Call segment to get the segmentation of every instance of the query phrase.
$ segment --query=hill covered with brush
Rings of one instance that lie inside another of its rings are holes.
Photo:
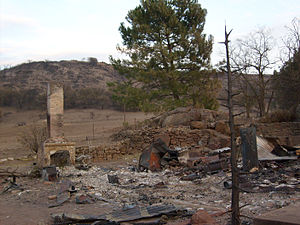
[[[46,98],[47,83],[51,81],[59,82],[64,84],[65,102],[65,108],[88,108],[92,107],[99,108],[106,108],[117,107],[111,100],[111,95],[107,86],[107,82],[118,81],[122,81],[121,76],[115,71],[111,65],[103,62],[99,62],[94,58],[89,58],[89,61],[65,61],[44,61],[24,63],[10,68],[5,69],[0,71],[0,106],[6,106],[15,107],[19,109],[24,109],[45,108]]]
[[[102,88],[107,89],[106,84],[107,82],[121,80],[121,78],[111,65],[103,62],[99,62],[95,59],[87,62],[83,61],[74,61],[76,60],[68,61],[65,60],[61,61],[44,61],[25,63],[6,69],[0,71],[0,87],[5,87],[17,89],[43,89],[47,87],[47,82],[54,81],[62,82],[66,85],[74,89],[91,88]]]

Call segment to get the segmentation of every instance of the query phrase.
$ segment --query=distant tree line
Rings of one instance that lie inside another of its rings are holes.
[[[20,110],[41,109],[45,109],[46,107],[46,93],[42,93],[42,92],[36,89],[22,89],[18,90],[13,88],[1,88],[0,91],[0,106],[5,107],[14,107]]]
[[[94,108],[105,109],[109,108],[120,109],[123,107],[115,103],[111,99],[111,94],[107,91],[102,88],[90,88],[74,89],[70,87],[64,87],[64,105],[65,109],[80,108]],[[37,89],[22,89],[18,90],[13,88],[0,88],[0,107],[14,107],[20,110],[28,110],[37,109],[44,110],[46,109],[47,101],[46,91],[42,91]]]
[[[117,109],[121,107],[116,103],[114,103],[111,99],[111,93],[102,88],[90,88],[74,89],[70,87],[65,87],[64,90],[64,99],[65,109],[78,108],[98,108],[100,109],[115,108]]]

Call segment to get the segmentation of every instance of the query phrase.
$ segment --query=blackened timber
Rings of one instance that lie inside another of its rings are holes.
[[[244,128],[240,129],[241,140],[242,142],[241,149],[242,147],[243,165],[243,170],[246,171],[250,171],[252,168],[257,167],[258,167],[258,159],[257,148],[256,135],[256,131],[255,127],[247,127],[249,128]]]

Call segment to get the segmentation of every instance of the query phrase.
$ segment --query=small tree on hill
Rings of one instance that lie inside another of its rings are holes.
[[[99,63],[98,62],[97,58],[91,57],[89,57],[88,60],[89,64],[95,66]]]
[[[157,111],[174,108],[178,106],[193,105],[197,105],[200,101],[203,106],[212,108],[216,108],[216,101],[215,96],[205,91],[209,86],[214,93],[215,89],[214,81],[210,79],[206,71],[210,69],[210,55],[212,51],[212,36],[206,36],[203,32],[205,21],[206,12],[196,0],[188,0],[184,1],[178,0],[141,0],[141,4],[134,9],[129,11],[126,19],[129,26],[122,22],[119,29],[123,40],[124,48],[119,47],[118,49],[130,58],[122,61],[111,57],[111,62],[117,71],[121,74],[125,76],[127,84],[132,86],[124,85],[128,90],[125,91],[130,95],[129,99],[135,98],[139,100],[137,104],[143,110]],[[123,84],[116,84],[111,89],[116,91],[121,88],[125,88]]]

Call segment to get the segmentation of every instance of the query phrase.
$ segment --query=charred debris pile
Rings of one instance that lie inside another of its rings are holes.
[[[186,108],[180,108],[157,117],[149,121],[147,126],[141,128],[129,129],[124,130],[114,135],[114,139],[120,142],[114,146],[127,154],[137,153],[138,157],[124,165],[107,168],[92,167],[84,171],[70,168],[62,172],[62,176],[70,177],[76,187],[81,184],[73,201],[78,204],[88,204],[98,201],[103,201],[109,204],[116,204],[120,208],[114,213],[123,215],[110,221],[118,223],[124,217],[134,225],[129,215],[136,219],[151,218],[147,224],[163,224],[171,221],[172,225],[177,220],[184,220],[186,224],[201,224],[199,218],[209,218],[210,224],[224,224],[224,218],[230,210],[231,189],[230,156],[230,138],[229,128],[226,120],[227,115],[219,112]],[[241,197],[240,204],[242,213],[247,219],[246,223],[251,224],[254,217],[263,213],[298,202],[300,198],[300,185],[299,181],[300,169],[298,157],[299,153],[299,147],[282,143],[280,138],[263,136],[259,128],[257,134],[251,137],[255,143],[254,154],[247,154],[249,146],[243,142],[242,138],[238,136],[237,143],[240,148],[240,159],[238,164],[241,172],[239,177]],[[63,214],[53,215],[54,220],[60,221],[68,218],[71,222],[76,218],[88,219],[79,215],[67,215]],[[161,214],[138,216],[140,211],[147,211],[149,206],[161,209]],[[106,218],[115,218],[110,215],[101,215],[97,217],[91,215],[87,218],[101,221]],[[247,124],[242,126],[235,126],[238,132],[240,128],[247,129]],[[92,159],[97,160],[97,153]]]

